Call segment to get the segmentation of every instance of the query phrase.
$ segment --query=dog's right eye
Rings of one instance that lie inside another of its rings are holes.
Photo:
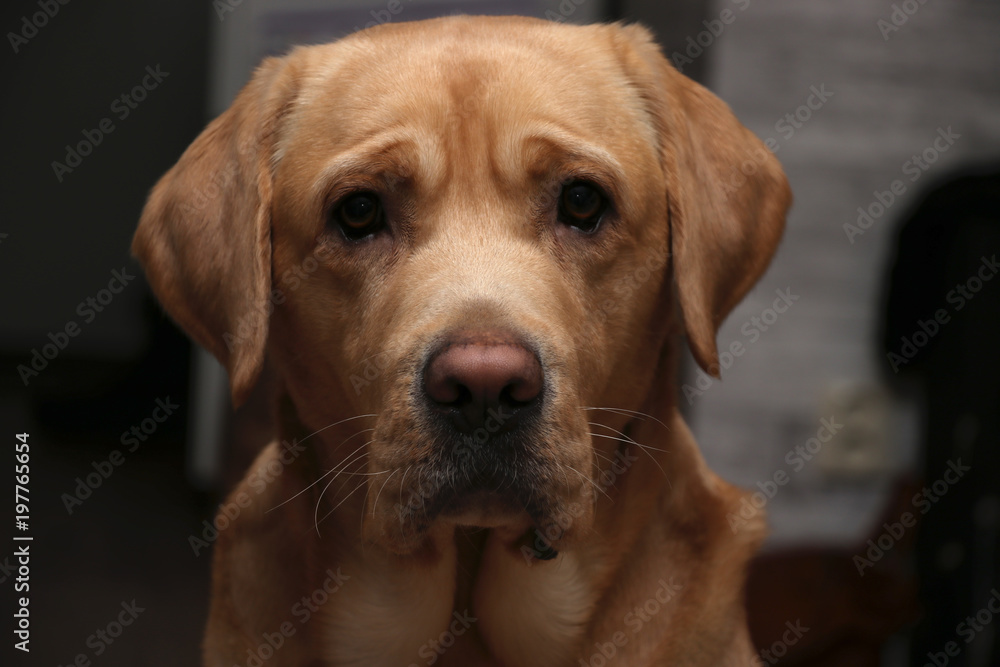
[[[375,234],[384,227],[384,213],[378,196],[368,192],[352,193],[333,208],[331,215],[331,223],[336,225],[348,240],[357,241]]]
[[[559,210],[559,217],[563,223],[589,234],[596,231],[607,208],[607,200],[599,188],[591,183],[577,180],[565,185],[560,195]]]

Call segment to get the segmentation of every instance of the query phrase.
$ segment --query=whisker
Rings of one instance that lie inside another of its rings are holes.
[[[315,519],[318,514],[318,504],[316,513],[314,516],[317,533],[319,535],[318,523],[332,515],[346,500],[358,490],[363,487],[367,486],[367,482],[362,482],[349,493],[334,507],[320,519]]]
[[[327,476],[336,472],[338,465],[325,473],[312,483],[291,497],[266,511],[265,514],[291,501],[323,480]],[[346,457],[348,458],[352,456],[367,445],[375,441],[371,440],[363,444]]]
[[[348,466],[357,461],[364,459],[370,453],[364,452],[353,459],[349,460],[339,467],[334,475],[323,489],[317,499],[316,506],[314,513],[314,522],[318,535],[320,535],[318,525],[319,520],[317,519],[320,505],[323,497],[326,492],[336,479],[346,470]],[[337,491],[338,495],[342,490],[347,482],[345,481]],[[372,440],[357,449],[360,449],[374,441]],[[356,487],[348,496],[354,493],[357,489]],[[368,484],[363,481],[361,485]],[[343,501],[337,505],[338,508]]]
[[[606,496],[609,500],[613,502],[613,499],[602,489],[589,477],[585,475],[571,466],[567,464],[563,464],[563,466],[569,469],[577,474],[582,478],[588,482],[599,492]]]
[[[359,431],[350,436],[342,441],[335,447],[333,449],[331,453],[335,452],[341,448],[345,444],[359,435],[369,432],[372,432],[376,429],[372,428],[368,428]]]
[[[321,536],[318,525],[319,522],[318,515],[321,501],[323,496],[328,489],[331,484],[335,481],[336,477],[333,477],[327,484],[320,493],[319,497],[317,500],[314,512],[314,525],[318,536]]]
[[[595,449],[593,452],[596,457],[614,465],[615,459]],[[598,435],[591,432],[588,434],[592,436]]]
[[[373,510],[372,515],[374,519],[375,516],[375,512],[379,498],[383,489],[394,474],[400,470],[397,467],[386,479],[383,484],[378,493],[373,504]]]
[[[362,453],[340,466],[339,471],[334,477],[339,477],[345,474],[345,472],[349,466],[365,459],[365,458],[371,454],[367,451]],[[347,484],[349,480],[344,480],[343,484],[338,488],[337,493],[339,494]]]
[[[324,427],[298,441],[300,443],[308,439],[327,429],[331,428],[340,424],[357,419],[368,417],[376,417],[378,414],[371,413],[369,414],[363,414],[341,420]]]
[[[590,432],[590,436],[604,438],[635,445],[644,449],[665,453],[669,453],[669,451],[642,444],[635,441],[627,437],[624,438]]]
[[[629,410],[622,408],[596,407],[582,407],[583,410],[596,410],[607,411],[623,415],[632,416],[655,421],[669,431],[671,429],[658,419],[650,414],[637,411]]]
[[[558,467],[564,478],[564,482],[567,488],[569,488],[569,485],[568,476],[565,471],[564,466],[560,463]]]
[[[618,434],[621,438],[613,438],[610,436],[606,436],[599,434],[591,434],[597,437],[605,437],[636,445],[644,453],[648,456],[661,471],[669,485],[671,482],[662,467],[656,459],[647,449],[669,453],[664,450],[660,450],[656,448],[644,446],[620,431],[609,426],[597,423],[589,422],[587,423],[593,426],[600,426]]]
[[[399,490],[398,505],[402,508],[402,492],[405,486],[405,479],[407,474],[412,467],[412,464],[405,469],[401,481]]]

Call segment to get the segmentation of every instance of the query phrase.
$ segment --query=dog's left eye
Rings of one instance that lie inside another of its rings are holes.
[[[587,233],[596,232],[607,206],[607,201],[602,191],[593,184],[583,181],[575,181],[565,185],[561,192],[559,208],[559,217],[563,223]]]
[[[346,238],[353,241],[359,240],[372,235],[381,230],[384,225],[384,217],[380,201],[376,194],[368,192],[362,192],[350,195],[335,207],[331,214],[331,222],[339,227]]]

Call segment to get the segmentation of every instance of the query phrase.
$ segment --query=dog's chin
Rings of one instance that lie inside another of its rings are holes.
[[[532,525],[533,519],[524,506],[509,495],[495,492],[476,491],[450,498],[441,509],[437,517],[438,522],[469,528],[493,529],[498,532],[509,533],[513,536],[521,534]]]
[[[581,529],[587,529],[592,518],[590,502],[579,502],[589,487],[573,478],[557,474],[558,467],[550,461],[538,458],[533,443],[510,437],[496,436],[489,447],[468,452],[446,440],[437,450],[441,452],[465,452],[462,456],[442,455],[417,463],[378,464],[384,467],[403,467],[410,472],[395,485],[391,484],[370,494],[373,498],[398,499],[394,502],[373,503],[363,520],[365,538],[397,554],[406,554],[430,548],[453,535],[456,528],[489,530],[493,535],[512,545],[524,540],[524,536],[543,532],[551,534],[553,525],[561,526],[554,541],[563,543]]]
[[[509,490],[493,490],[472,489],[463,491],[446,490],[430,498],[421,507],[390,514],[386,513],[366,523],[366,537],[390,551],[399,555],[413,554],[434,548],[434,542],[439,539],[450,539],[456,528],[488,530],[502,541],[515,548],[522,543],[533,542],[536,536],[542,533],[544,527],[556,524],[555,517],[562,514],[559,503],[538,495],[525,496]]]

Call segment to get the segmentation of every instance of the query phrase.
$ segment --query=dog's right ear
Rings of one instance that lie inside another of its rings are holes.
[[[212,353],[228,371],[233,401],[239,406],[255,382],[263,364],[268,328],[268,300],[271,288],[270,209],[271,205],[273,160],[281,119],[295,97],[296,82],[290,57],[266,59],[226,112],[210,123],[154,188],[146,204],[131,249],[142,264],[153,290],[169,314],[193,339]]]

